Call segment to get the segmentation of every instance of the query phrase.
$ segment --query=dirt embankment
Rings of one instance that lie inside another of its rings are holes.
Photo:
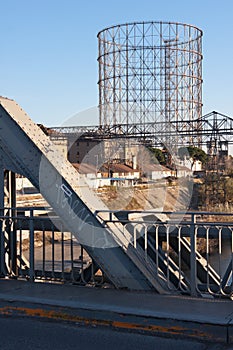
[[[192,196],[192,186],[187,182],[175,181],[170,184],[166,181],[162,181],[155,184],[143,184],[132,187],[125,187],[121,186],[117,187],[113,186],[100,188],[97,191],[98,196],[100,197],[110,210],[144,210],[157,209],[166,211],[187,210]],[[40,194],[32,194],[28,195],[17,195],[17,205],[25,207],[39,207],[48,206],[48,204]]]
[[[147,210],[156,209],[166,211],[187,210],[189,206],[191,195],[190,189],[187,187],[177,185],[167,186],[165,183],[160,185],[145,185],[133,187],[109,187],[103,188],[97,192],[98,194],[103,201],[108,207],[111,210]]]

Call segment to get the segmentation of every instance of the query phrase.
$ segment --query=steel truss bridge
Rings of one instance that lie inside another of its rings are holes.
[[[29,117],[15,101],[0,97],[0,247],[0,277],[5,278],[26,278],[33,282],[39,279],[86,284],[94,283],[94,279],[98,277],[98,271],[102,271],[103,281],[116,288],[134,290],[147,290],[162,294],[169,293],[194,295],[202,297],[207,295],[231,297],[233,290],[232,270],[233,264],[233,235],[232,214],[214,213],[156,212],[155,210],[138,212],[110,211],[88,186],[83,175],[77,172],[59,151],[50,139]],[[28,178],[51,207],[41,210],[43,215],[37,213],[40,208],[20,208],[16,206],[15,193],[15,172]],[[36,244],[38,237],[42,245],[38,256]],[[28,236],[28,247],[25,247],[24,236]]]
[[[171,144],[175,141],[177,146],[189,145],[213,147],[220,149],[223,144],[227,146],[228,145],[233,144],[233,118],[218,112],[213,111],[194,121],[185,120],[177,122],[173,121],[168,124],[167,122],[145,123],[119,124],[104,126],[71,126],[51,127],[50,132],[52,137],[57,138],[64,136],[70,136],[77,135],[77,137],[82,137],[94,139],[117,138],[137,138],[143,142],[146,142],[152,145],[159,145],[167,143],[169,139]]]

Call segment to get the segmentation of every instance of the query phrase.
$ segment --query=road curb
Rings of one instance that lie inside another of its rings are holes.
[[[73,308],[32,303],[25,303],[5,301],[0,301],[0,315],[10,317],[29,317],[57,321],[61,321],[92,326],[101,326],[124,330],[128,331],[145,333],[156,336],[188,338],[205,341],[229,344],[233,342],[233,328],[231,324],[216,324],[187,321],[169,318],[142,316],[136,316],[132,314],[120,313],[111,311],[82,308]]]

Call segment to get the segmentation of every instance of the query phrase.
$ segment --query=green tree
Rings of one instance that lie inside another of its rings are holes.
[[[149,147],[149,149],[153,156],[153,158],[157,160],[159,164],[164,165],[166,164],[166,161],[165,156],[162,150],[158,148]]]
[[[206,164],[208,157],[206,153],[200,148],[192,146],[187,146],[189,147],[183,147],[179,148],[178,153],[178,154],[181,159],[185,159],[183,158],[188,157],[192,159],[192,168],[195,162],[195,161],[199,161],[204,165]]]

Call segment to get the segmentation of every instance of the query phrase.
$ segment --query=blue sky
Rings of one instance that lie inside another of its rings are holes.
[[[97,33],[106,27],[127,22],[148,21],[173,21],[195,25],[203,30],[203,80],[203,115],[214,110],[233,117],[233,22],[232,18],[233,10],[233,0],[214,1],[206,0],[185,1],[129,0],[118,0],[114,1],[106,0],[87,1],[71,0],[0,0],[0,12],[1,16],[0,25],[1,40],[0,61],[0,95],[15,99],[26,111],[35,122],[44,124],[48,126],[62,125],[74,115],[79,112],[77,121],[80,125],[91,124],[98,124],[96,113],[83,113],[81,112],[98,105],[98,69],[97,60],[98,52]]]

